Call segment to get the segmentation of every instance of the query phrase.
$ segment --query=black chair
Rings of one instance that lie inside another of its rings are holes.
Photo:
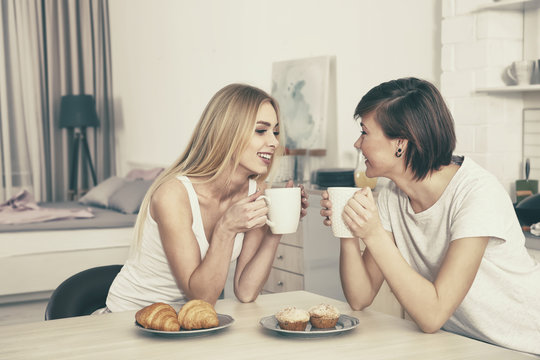
[[[80,272],[68,278],[59,285],[52,294],[47,305],[45,315],[45,320],[51,320],[79,316],[88,315],[100,308],[104,307],[110,286],[123,265],[110,265],[92,268]]]

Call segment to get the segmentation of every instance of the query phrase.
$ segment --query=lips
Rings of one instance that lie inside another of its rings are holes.
[[[270,161],[272,157],[272,154],[268,153],[263,153],[260,152],[256,154],[261,158],[265,160]]]

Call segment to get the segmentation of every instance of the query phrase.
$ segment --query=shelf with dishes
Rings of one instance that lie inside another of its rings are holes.
[[[538,32],[540,24],[540,0],[494,0],[490,3],[481,4],[473,11],[478,13],[486,11],[514,11],[521,12],[523,16],[522,32],[523,38],[522,60],[518,58],[505,69],[506,73],[502,75],[504,83],[511,85],[491,86],[474,89],[476,93],[483,93],[497,95],[507,95],[540,92],[540,79],[539,68],[540,62],[538,59],[537,48]],[[529,80],[524,79],[528,74]],[[512,83],[516,83],[519,85],[512,85]]]
[[[505,0],[503,1],[494,1],[491,3],[481,5],[476,8],[476,12],[492,10],[509,11],[520,11],[532,9],[540,8],[540,0]]]
[[[494,87],[477,88],[476,91],[478,93],[505,94],[513,93],[534,92],[540,92],[540,84],[531,84],[529,85],[514,85]]]

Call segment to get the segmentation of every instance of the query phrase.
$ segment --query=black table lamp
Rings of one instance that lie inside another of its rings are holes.
[[[97,180],[91,158],[86,136],[86,127],[99,127],[99,121],[97,115],[94,98],[90,95],[66,95],[61,98],[60,121],[60,128],[72,128],[74,136],[72,155],[72,161],[70,173],[70,192],[73,197],[77,192],[78,161],[79,155],[79,146],[82,141],[83,150],[82,157],[86,156],[88,161],[94,185],[97,185]]]

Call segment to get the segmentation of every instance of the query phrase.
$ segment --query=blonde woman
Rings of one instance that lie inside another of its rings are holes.
[[[154,182],[145,197],[136,224],[136,241],[131,255],[110,288],[105,310],[114,312],[138,309],[155,302],[180,304],[192,299],[202,299],[215,304],[225,286],[230,263],[235,260],[234,293],[241,302],[254,302],[268,277],[281,236],[272,234],[266,224],[268,210],[264,200],[258,198],[266,187],[264,181],[272,167],[275,156],[280,153],[279,138],[279,112],[277,102],[262,90],[242,84],[232,84],[218,91],[207,105],[182,156]],[[301,217],[306,215],[307,197],[302,187],[302,198]]]

